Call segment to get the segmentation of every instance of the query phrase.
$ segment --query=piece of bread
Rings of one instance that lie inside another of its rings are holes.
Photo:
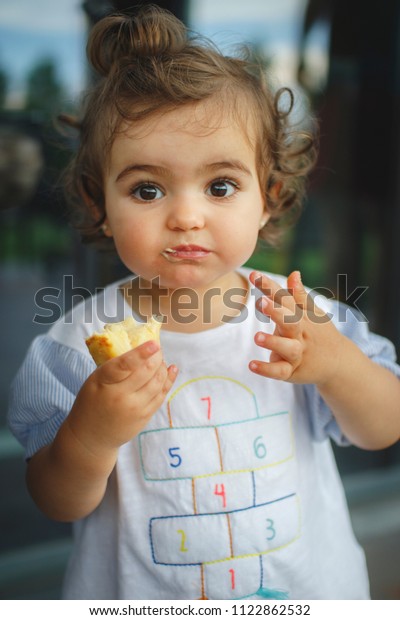
[[[160,331],[162,323],[153,316],[147,323],[139,323],[132,317],[128,317],[126,320],[116,323],[105,324],[103,332],[94,334],[85,340],[87,346],[97,366],[99,366],[108,360],[118,356],[150,340],[160,341]]]

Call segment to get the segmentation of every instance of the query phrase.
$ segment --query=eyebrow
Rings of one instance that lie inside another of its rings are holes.
[[[246,166],[239,160],[228,160],[220,161],[205,165],[201,167],[201,171],[213,171],[221,169],[228,169],[238,171],[243,173],[249,176],[252,176],[250,169]]]
[[[171,176],[170,170],[165,167],[147,164],[132,164],[123,169],[118,175],[116,179],[117,182],[133,172],[146,172],[155,174],[155,175],[167,177]],[[212,172],[221,169],[227,169],[241,172],[249,176],[253,175],[247,166],[246,166],[239,160],[233,160],[227,160],[214,162],[200,167],[199,172]]]
[[[117,182],[126,176],[133,172],[139,171],[140,172],[147,172],[152,173],[159,176],[170,176],[170,173],[168,169],[161,166],[157,166],[148,164],[132,164],[123,169],[118,175],[116,179]]]

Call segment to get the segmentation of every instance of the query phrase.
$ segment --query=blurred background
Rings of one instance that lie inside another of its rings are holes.
[[[235,46],[245,40],[261,55],[276,87],[289,84],[294,90],[298,101],[294,114],[300,124],[311,109],[321,124],[319,163],[312,177],[303,215],[296,228],[288,233],[279,249],[261,248],[250,265],[287,275],[292,268],[301,269],[306,285],[330,290],[340,299],[358,307],[368,318],[372,329],[390,338],[400,353],[400,79],[400,4],[398,0],[259,0],[171,0],[157,3],[172,11],[194,30],[211,37],[227,53],[234,53]],[[78,110],[80,94],[91,78],[85,60],[86,35],[95,21],[116,9],[125,11],[133,2],[97,0],[12,0],[0,0],[0,322],[1,326],[0,425],[0,599],[58,599],[61,581],[70,548],[70,526],[51,522],[39,513],[25,491],[23,453],[5,426],[9,385],[34,337],[48,329],[50,320],[38,302],[45,286],[64,312],[80,299],[124,273],[116,259],[83,246],[69,224],[58,179],[74,145],[73,138],[59,133],[53,119],[60,112],[73,114]],[[400,447],[396,445],[384,451],[366,452],[352,448],[334,448],[344,485],[357,538],[366,550],[373,599],[400,599]],[[65,275],[73,278],[66,287]]]

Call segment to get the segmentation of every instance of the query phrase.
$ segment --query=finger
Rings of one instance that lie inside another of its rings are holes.
[[[135,399],[139,398],[146,402],[150,400],[159,393],[162,389],[165,382],[167,378],[168,372],[167,368],[164,361],[157,370],[150,376],[148,381],[139,389],[134,393]]]
[[[303,310],[314,310],[314,301],[312,297],[306,290],[303,285],[301,277],[301,273],[298,271],[293,271],[288,277],[287,282],[288,288],[292,294],[295,301],[298,306]]]
[[[273,352],[286,361],[293,365],[298,364],[302,356],[302,347],[300,342],[295,339],[272,335],[261,332],[258,332],[255,337],[256,344],[263,348]]]
[[[273,379],[286,381],[289,380],[293,372],[293,368],[291,364],[284,360],[276,362],[265,362],[256,360],[252,360],[249,365],[249,369],[256,374],[269,378]]]
[[[163,384],[159,393],[158,397],[161,398],[161,403],[170,390],[176,379],[178,372],[176,365],[172,365],[167,368],[167,373],[166,378]]]
[[[265,296],[274,301],[275,305],[286,307],[294,311],[296,305],[292,293],[288,290],[282,287],[274,280],[265,275],[258,272],[252,272],[250,275],[250,280]]]
[[[265,315],[271,318],[277,326],[280,334],[289,337],[294,338],[299,335],[301,328],[302,311],[295,305],[290,309],[279,305],[273,300],[266,297],[262,297],[257,302],[257,308]]]
[[[290,273],[287,279],[287,284],[288,290],[290,290],[297,304],[304,304],[304,308],[306,305],[308,295],[302,283],[300,271],[294,271]]]
[[[149,380],[149,373],[156,370],[162,361],[160,349],[160,345],[154,341],[149,341],[128,352],[107,361],[95,371],[99,382],[105,384],[112,384],[119,383],[128,379],[135,375],[138,382],[138,386],[145,383]]]
[[[265,274],[261,273],[257,271],[252,271],[249,277],[252,284],[257,288],[264,294],[270,297],[275,293],[281,288],[279,284],[274,280]]]
[[[135,400],[141,399],[144,404],[150,401],[161,392],[163,392],[167,384],[170,388],[169,384],[171,379],[176,377],[176,367],[174,366],[166,367],[164,361],[154,374],[143,386],[132,395]]]
[[[308,318],[319,317],[325,317],[326,313],[316,304],[313,295],[305,289],[302,283],[300,271],[294,271],[289,276],[287,281],[288,287],[292,294],[298,307],[305,311]]]
[[[148,415],[156,411],[161,406],[174,383],[178,374],[178,370],[175,365],[171,365],[167,370],[167,375],[163,385],[148,402],[144,409],[144,414]]]

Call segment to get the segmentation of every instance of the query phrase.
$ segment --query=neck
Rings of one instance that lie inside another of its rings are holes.
[[[234,272],[228,276],[216,281],[213,285],[203,289],[182,288],[171,290],[145,281],[139,277],[125,283],[122,287],[125,298],[135,313],[145,320],[154,315],[163,316],[163,329],[170,331],[189,333],[202,331],[216,327],[238,316],[246,303],[249,288],[246,279],[237,272]]]

